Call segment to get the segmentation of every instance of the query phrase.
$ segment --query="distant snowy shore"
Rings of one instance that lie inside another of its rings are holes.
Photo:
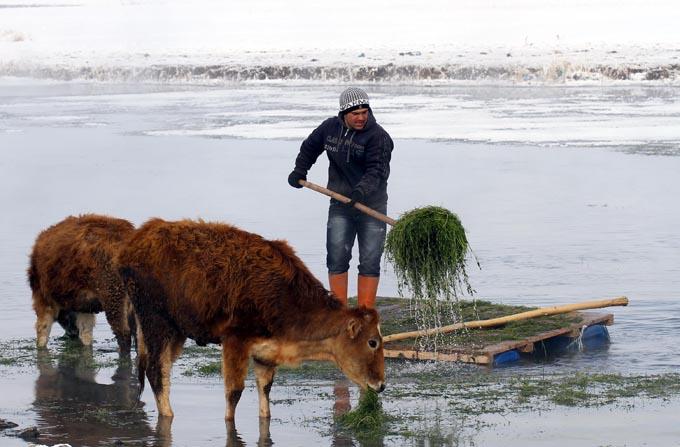
[[[268,52],[221,55],[117,54],[91,56],[75,54],[28,59],[23,57],[0,59],[0,76],[27,77],[67,81],[78,80],[117,82],[219,83],[223,82],[272,81],[419,83],[494,82],[526,84],[537,83],[642,82],[676,85],[680,83],[680,50],[668,49],[622,48],[604,50],[589,48],[572,50],[480,49],[474,53],[469,50],[461,51],[367,51],[352,55],[340,53],[280,53]]]
[[[680,36],[676,30],[677,6],[673,0],[603,0],[562,2],[558,0],[456,1],[428,0],[414,8],[411,2],[378,0],[373,2],[347,1],[341,6],[310,0],[296,0],[291,2],[234,0],[229,2],[205,1],[197,5],[175,0],[103,1],[97,0],[42,2],[0,0],[0,75],[65,80],[218,83],[222,82],[296,80],[322,82],[448,83],[463,82],[554,83],[609,82],[680,83]]]

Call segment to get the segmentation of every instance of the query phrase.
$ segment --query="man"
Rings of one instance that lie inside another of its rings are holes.
[[[358,237],[359,247],[358,306],[374,307],[380,274],[380,264],[386,233],[386,224],[371,217],[354,208],[354,203],[361,203],[384,214],[387,212],[387,181],[390,171],[389,166],[393,144],[391,137],[376,121],[369,104],[369,97],[362,89],[351,87],[341,93],[339,115],[327,119],[308,136],[303,142],[288,181],[291,186],[301,189],[300,180],[305,180],[308,171],[321,153],[325,151],[329,159],[328,189],[350,198],[351,202],[347,205],[331,198],[327,228],[327,260],[330,288],[340,300],[347,303],[348,273],[354,240]]]

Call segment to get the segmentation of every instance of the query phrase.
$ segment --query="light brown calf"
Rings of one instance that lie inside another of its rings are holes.
[[[141,384],[146,375],[154,392],[159,415],[173,416],[169,401],[170,371],[187,338],[192,338],[199,344],[222,343],[222,366],[227,404],[225,419],[232,420],[244,386],[249,358],[253,358],[259,396],[261,417],[270,417],[269,394],[277,366],[312,359],[333,361],[351,379],[362,387],[382,391],[384,387],[384,356],[377,312],[365,308],[349,309],[326,290],[284,241],[267,241],[260,236],[223,224],[188,221],[170,222],[154,219],[139,227],[120,255],[121,272],[138,317],[138,365]]]

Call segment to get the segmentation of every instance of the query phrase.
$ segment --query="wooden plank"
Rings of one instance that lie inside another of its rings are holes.
[[[386,358],[399,358],[415,360],[430,360],[456,362],[457,361],[468,363],[485,364],[490,364],[492,359],[486,355],[482,354],[473,354],[461,352],[438,352],[422,351],[411,349],[385,349],[384,354]]]
[[[386,343],[384,351],[386,358],[401,358],[419,360],[456,361],[488,365],[492,364],[494,357],[504,352],[515,349],[521,352],[528,353],[533,352],[535,343],[559,336],[569,336],[574,338],[579,335],[582,328],[598,324],[613,325],[613,315],[590,312],[576,312],[582,317],[581,321],[566,327],[544,332],[521,340],[509,340],[481,348],[467,350],[442,348],[435,352],[419,350],[403,343],[393,342]]]
[[[534,351],[534,343],[529,343],[525,345],[518,347],[518,350],[523,353],[530,353]]]

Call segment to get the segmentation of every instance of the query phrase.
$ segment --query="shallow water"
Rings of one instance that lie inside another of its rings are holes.
[[[501,91],[514,138],[472,142],[397,138],[393,156],[389,209],[390,216],[427,204],[443,205],[459,214],[483,269],[471,269],[471,281],[479,297],[511,304],[548,305],[627,295],[631,306],[606,310],[616,315],[608,349],[565,356],[542,363],[525,362],[491,372],[501,377],[585,371],[655,374],[678,369],[680,356],[674,347],[680,324],[680,232],[679,141],[673,136],[658,139],[665,156],[651,151],[654,113],[633,149],[614,130],[635,117],[626,109],[609,121],[604,114],[588,124],[590,140],[578,143],[578,137],[557,145],[525,137],[531,117],[518,114],[523,103],[539,104],[547,92]],[[31,245],[38,232],[68,215],[92,212],[115,215],[139,224],[153,216],[226,221],[269,238],[286,238],[317,277],[324,278],[326,198],[312,192],[294,190],[285,183],[299,145],[298,134],[307,132],[323,115],[317,106],[310,106],[305,116],[291,99],[297,87],[249,87],[223,90],[68,84],[0,85],[0,202],[4,207],[0,220],[0,332],[3,341],[33,338],[33,315],[25,272]],[[172,400],[177,414],[171,428],[172,445],[238,445],[238,439],[248,445],[299,445],[310,443],[344,445],[331,425],[333,377],[306,386],[297,383],[273,386],[274,401],[270,435],[257,423],[256,395],[251,385],[244,394],[237,418],[238,438],[223,423],[224,398],[220,379],[195,380],[180,376],[173,379]],[[420,426],[421,440],[435,428],[448,437],[443,445],[489,445],[500,435],[511,445],[546,445],[569,432],[565,419],[582,426],[583,436],[572,435],[571,445],[641,445],[647,439],[661,446],[678,433],[668,425],[678,408],[676,401],[663,405],[653,402],[630,410],[590,409],[584,414],[571,410],[483,417],[475,422],[448,415]],[[112,389],[114,369],[88,375],[86,387],[73,387],[74,369],[54,367],[59,380],[29,368],[20,374],[0,373],[0,418],[36,424],[55,436],[49,440],[94,445],[78,435],[85,425],[74,428],[51,421],[38,384],[74,397],[75,407],[96,405]],[[424,112],[407,119],[404,104],[425,103],[424,110],[447,99],[440,89],[382,89],[377,97],[389,98],[395,106],[383,114],[398,135],[420,136],[412,121],[434,116]],[[167,430],[157,428],[153,398],[147,388],[143,396],[146,407],[126,413],[130,426],[97,432],[99,441],[122,435],[167,445]],[[620,94],[608,89],[597,101],[597,108],[625,104],[650,113],[649,103],[662,103],[676,94]],[[425,414],[439,407],[446,413],[446,399],[391,400],[389,387],[382,400],[389,411]],[[443,126],[455,116],[463,116],[460,108],[485,109],[479,91],[470,100],[460,99],[438,116]],[[594,91],[550,91],[545,103],[561,99],[587,105],[583,98]],[[305,86],[299,103],[327,101],[329,87]],[[559,127],[563,116],[552,106],[538,107],[540,120]],[[379,293],[397,295],[395,278],[386,264]],[[101,316],[94,336],[109,350],[111,333]],[[310,174],[310,181],[325,183],[325,163],[322,159]],[[393,436],[380,441],[387,445],[402,445],[413,441]],[[256,117],[267,107],[277,112],[289,107],[294,112]],[[229,137],[256,135],[259,128],[268,139],[246,139]],[[3,445],[25,445],[24,441],[0,437]],[[612,425],[611,438],[601,438],[599,428]],[[404,368],[393,365],[390,371],[397,380]],[[503,123],[489,119],[475,125],[499,126]],[[456,374],[443,365],[440,374]],[[672,105],[658,114],[675,113]],[[531,421],[533,430],[520,429]],[[69,412],[57,404],[57,413]]]

